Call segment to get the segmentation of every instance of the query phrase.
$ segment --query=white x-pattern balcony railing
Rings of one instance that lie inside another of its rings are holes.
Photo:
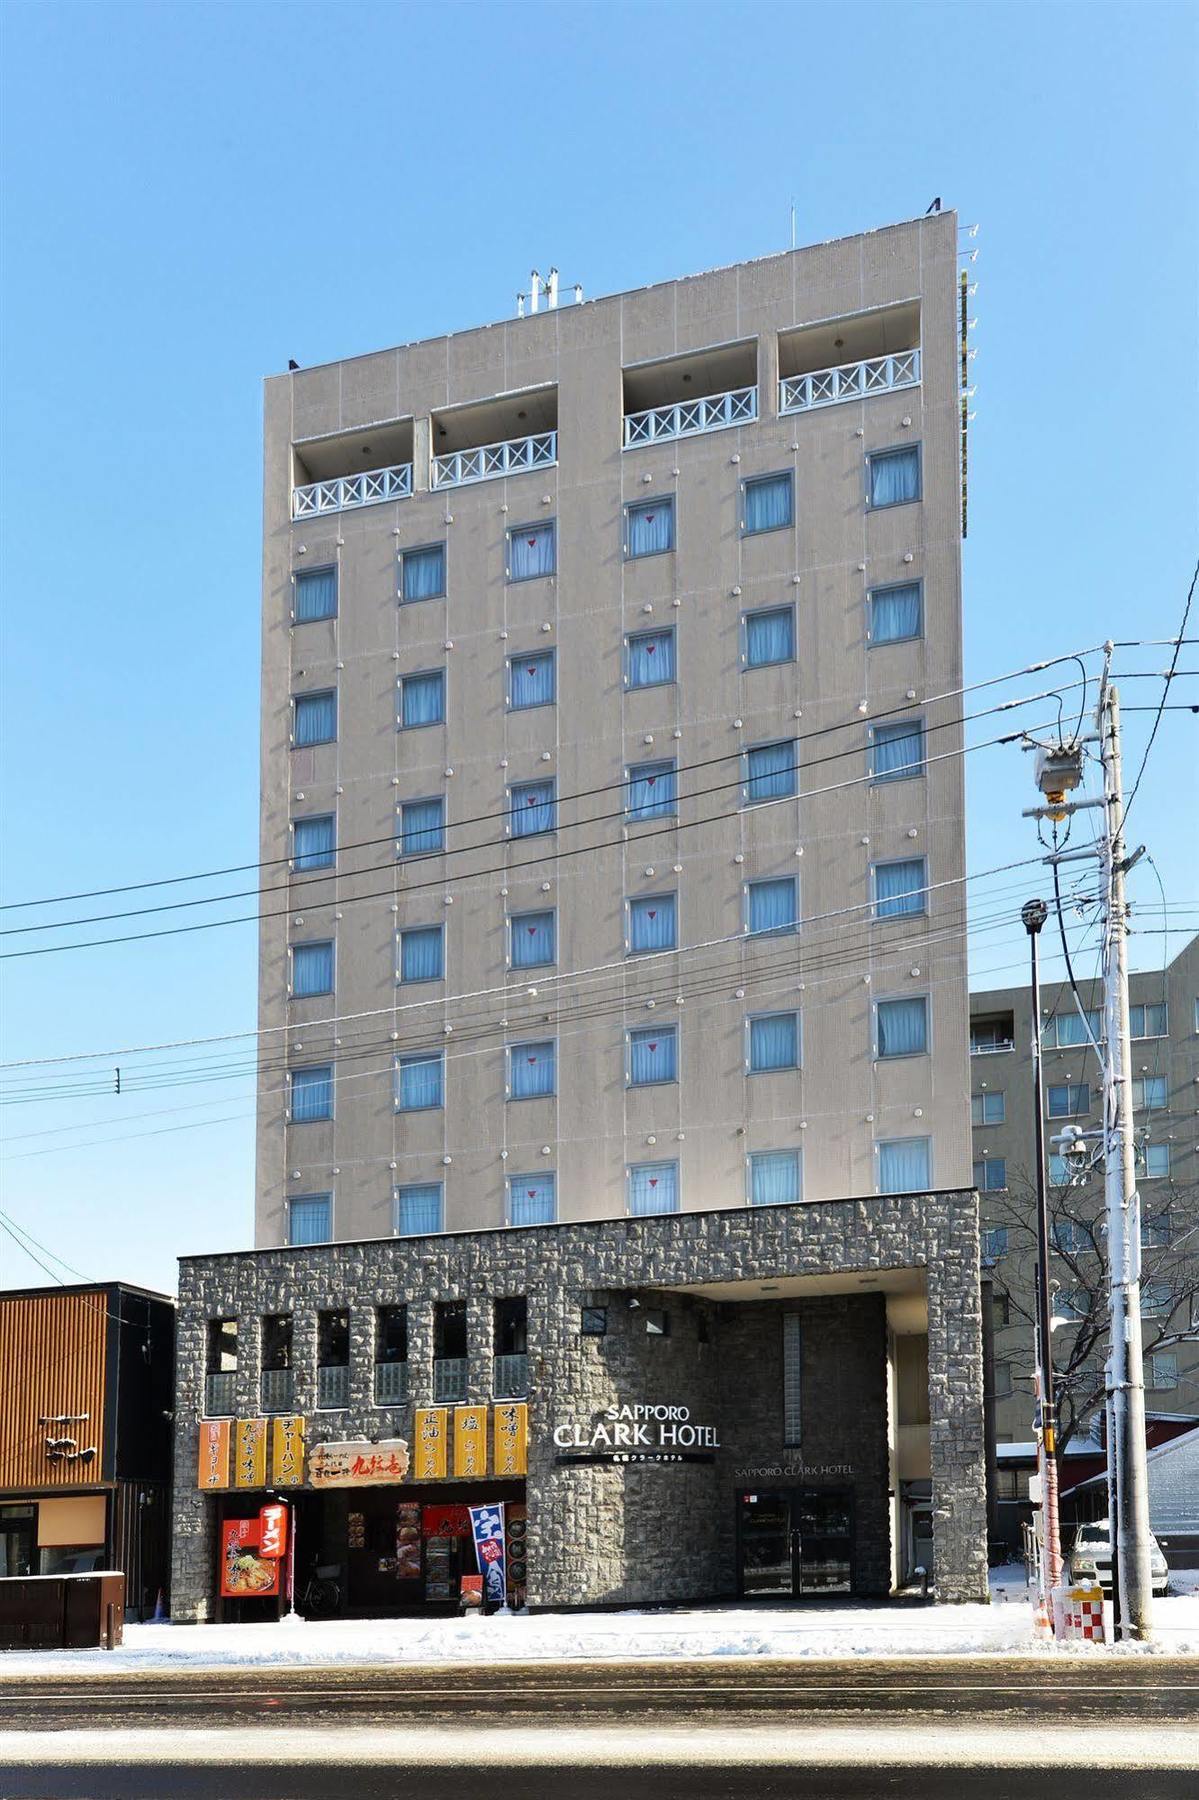
[[[434,489],[457,486],[553,465],[557,463],[557,432],[551,431],[516,439],[494,443],[434,457],[432,468],[432,485]]]
[[[916,386],[920,383],[920,353],[919,348],[781,379],[779,386],[779,413],[785,415],[861,398],[868,395]]]
[[[293,519],[299,519],[412,496],[412,463],[404,463],[331,480],[321,481],[293,489]]]
[[[758,389],[752,386],[626,415],[624,419],[624,449],[707,432],[755,421],[758,414]]]

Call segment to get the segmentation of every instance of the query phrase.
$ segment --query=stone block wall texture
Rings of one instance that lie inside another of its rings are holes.
[[[316,1311],[336,1304],[351,1311],[351,1393],[347,1411],[313,1414],[313,1367],[296,1368],[296,1410],[309,1413],[310,1442],[363,1435],[411,1437],[413,1407],[431,1399],[432,1309],[438,1300],[468,1299],[474,1334],[488,1327],[489,1301],[519,1293],[528,1297],[530,1443],[528,1472],[530,1604],[547,1607],[683,1601],[736,1592],[734,1502],[739,1468],[795,1460],[783,1445],[780,1311],[793,1305],[803,1323],[803,1463],[850,1464],[856,1497],[858,1591],[885,1594],[889,1577],[885,1307],[881,1296],[861,1293],[859,1274],[921,1269],[928,1291],[932,1479],[937,1533],[937,1598],[952,1601],[986,1597],[986,1529],[977,1200],[971,1191],[929,1194],[261,1251],[183,1260],[181,1264],[176,1409],[176,1481],[172,1612],[180,1620],[210,1617],[215,1567],[215,1502],[195,1488],[208,1319],[233,1316],[239,1319],[238,1414],[258,1413],[259,1319],[270,1312],[293,1312],[297,1346],[314,1346]],[[716,1425],[722,1447],[712,1464],[562,1466],[552,1435],[555,1424],[590,1421],[609,1406],[637,1401],[688,1406],[695,1421]],[[410,1308],[410,1401],[403,1407],[374,1407],[369,1319],[378,1305],[404,1303]],[[832,1275],[845,1278],[846,1293],[779,1301],[714,1301],[678,1290],[692,1286]],[[610,1330],[603,1338],[580,1335],[581,1308],[606,1303]],[[644,1329],[645,1308],[656,1304],[671,1313],[671,1335],[651,1338]],[[487,1366],[485,1352],[472,1348],[472,1388]]]

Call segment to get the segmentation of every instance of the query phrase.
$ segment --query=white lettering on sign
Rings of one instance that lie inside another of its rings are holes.
[[[720,1448],[716,1427],[692,1422],[690,1407],[650,1403],[628,1403],[610,1407],[589,1422],[575,1421],[554,1426],[552,1434],[555,1447],[562,1451],[590,1451],[596,1453],[630,1451],[708,1451]]]

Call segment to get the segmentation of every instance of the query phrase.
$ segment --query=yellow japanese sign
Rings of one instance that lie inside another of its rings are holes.
[[[447,1472],[447,1409],[443,1407],[415,1409],[415,1438],[413,1478],[418,1480],[431,1479],[445,1479]]]
[[[197,1485],[201,1489],[227,1489],[230,1483],[231,1422],[227,1419],[201,1421],[199,1429],[198,1467]]]
[[[237,1420],[234,1480],[237,1487],[252,1488],[263,1488],[266,1484],[267,1421],[263,1417]]]
[[[454,1410],[454,1475],[458,1478],[481,1476],[487,1473],[487,1406],[458,1405]]]
[[[493,1425],[494,1445],[494,1472],[496,1476],[525,1474],[527,1466],[527,1404],[523,1402],[503,1402],[495,1404]]]
[[[276,1487],[287,1487],[303,1485],[305,1470],[305,1420],[303,1416],[277,1416],[272,1423],[272,1458],[273,1482]]]

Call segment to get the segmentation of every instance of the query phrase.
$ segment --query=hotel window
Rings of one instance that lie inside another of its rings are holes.
[[[1004,1092],[985,1091],[971,1095],[971,1125],[977,1127],[1003,1124],[1005,1120],[1006,1105]]]
[[[979,1193],[1005,1191],[1007,1187],[1006,1172],[1006,1160],[1001,1157],[986,1157],[975,1160],[973,1164],[973,1186]]]
[[[512,1101],[553,1096],[556,1090],[556,1047],[553,1039],[513,1044],[508,1049],[508,1098]]]
[[[1132,1081],[1132,1098],[1134,1110],[1162,1110],[1168,1105],[1167,1080],[1165,1075],[1135,1076]]]
[[[332,1064],[326,1064],[294,1069],[290,1072],[290,1119],[293,1124],[326,1121],[332,1118],[334,1089]]]
[[[874,915],[878,920],[923,915],[927,909],[927,888],[926,865],[924,858],[911,858],[874,864],[872,872]]]
[[[1167,1248],[1171,1241],[1171,1216],[1167,1211],[1153,1214],[1142,1214],[1140,1234],[1142,1248]]]
[[[676,945],[676,896],[668,895],[638,897],[628,901],[628,931],[627,948],[632,955],[674,949]]]
[[[294,1196],[287,1203],[288,1245],[299,1246],[328,1242],[331,1237],[331,1195]]]
[[[747,1021],[746,1067],[749,1073],[761,1073],[797,1069],[800,1065],[800,1038],[798,1014],[793,1011],[752,1015]]]
[[[444,542],[402,551],[400,558],[400,580],[399,595],[402,602],[411,603],[444,596],[446,592],[446,550]]]
[[[980,1233],[980,1248],[982,1258],[991,1263],[1006,1254],[1008,1249],[1008,1234],[1006,1226],[984,1228]]]
[[[646,1308],[643,1315],[645,1335],[656,1337],[668,1337],[670,1333],[670,1315],[665,1309],[657,1308]]]
[[[291,951],[292,965],[291,993],[293,998],[304,998],[332,994],[334,987],[334,947],[331,940],[293,946]]]
[[[867,457],[869,506],[874,510],[919,500],[921,496],[921,474],[920,449],[917,444],[870,453]]]
[[[509,833],[514,839],[549,833],[556,829],[555,781],[550,779],[513,784],[509,791]]]
[[[1149,1179],[1167,1179],[1170,1174],[1170,1147],[1168,1143],[1144,1144],[1144,1176]]]
[[[590,1336],[601,1337],[607,1335],[607,1308],[602,1306],[581,1307],[580,1320],[580,1332],[582,1336]]]
[[[402,1056],[398,1059],[396,1075],[396,1106],[399,1111],[418,1111],[440,1109],[444,1104],[444,1051],[435,1051]]]
[[[872,590],[869,595],[869,640],[872,646],[915,639],[922,635],[922,584],[917,581]]]
[[[675,636],[673,627],[659,629],[631,634],[626,642],[626,682],[630,689],[648,688],[673,683],[676,677]]]
[[[875,725],[870,730],[870,774],[876,783],[917,777],[924,774],[923,726],[919,718]]]
[[[931,1186],[931,1150],[929,1138],[913,1138],[880,1141],[877,1146],[879,1192],[884,1194],[926,1191]]]
[[[676,1162],[632,1164],[628,1172],[628,1189],[629,1211],[634,1217],[677,1212],[679,1208],[678,1183],[678,1166]]]
[[[415,729],[445,722],[445,672],[440,670],[422,672],[402,677],[400,681],[400,726],[405,729]]]
[[[395,1191],[395,1234],[401,1236],[412,1236],[439,1233],[442,1229],[443,1190],[440,1182],[400,1186]]]
[[[508,703],[510,710],[527,710],[555,704],[556,698],[556,654],[552,650],[508,658],[509,676]]]
[[[335,859],[335,818],[333,814],[293,820],[293,870],[298,873],[333,867]]]
[[[790,526],[794,517],[793,494],[793,479],[790,471],[748,478],[742,483],[743,510],[742,529],[746,536]]]
[[[677,813],[675,762],[671,759],[632,765],[628,769],[626,812],[629,821],[640,821],[673,816]]]
[[[1131,1005],[1129,1010],[1131,1039],[1137,1039],[1168,1036],[1167,1006],[1163,1003],[1149,1004],[1150,1003]]]
[[[747,670],[794,661],[795,656],[795,621],[794,608],[788,605],[745,612],[742,617],[742,661]]]
[[[508,1181],[509,1209],[509,1223],[513,1226],[541,1225],[554,1223],[557,1217],[556,1196],[556,1175],[550,1171],[535,1174],[511,1176]]]
[[[884,1059],[927,1054],[929,1046],[928,1005],[927,995],[908,998],[878,1001],[876,1012],[876,1054],[879,1059]]]
[[[444,935],[442,926],[407,928],[400,933],[399,980],[403,983],[439,980],[444,977]]]
[[[1146,1384],[1151,1390],[1171,1389],[1178,1385],[1179,1363],[1177,1352],[1156,1352],[1146,1359],[1146,1365],[1148,1378]]]
[[[1066,1220],[1056,1220],[1051,1225],[1051,1240],[1054,1249],[1068,1255],[1077,1255],[1084,1251],[1093,1247],[1090,1235],[1086,1228],[1074,1221]]]
[[[1071,1186],[1073,1175],[1068,1160],[1063,1154],[1050,1151],[1047,1161],[1047,1177],[1049,1185],[1056,1188],[1064,1188]]]
[[[1050,1084],[1046,1091],[1047,1117],[1052,1118],[1071,1117],[1087,1113],[1090,1108],[1089,1083],[1078,1083]]]
[[[799,1151],[794,1150],[752,1152],[748,1158],[749,1176],[749,1202],[755,1206],[783,1204],[798,1202],[801,1196],[801,1167]]]
[[[1168,1282],[1148,1282],[1141,1286],[1141,1304],[1143,1314],[1147,1317],[1169,1317],[1174,1311],[1177,1304],[1174,1291]]]
[[[293,616],[296,623],[314,622],[335,617],[337,612],[337,569],[333,566],[300,570],[294,573],[294,603]]]
[[[782,798],[793,797],[797,791],[797,747],[795,739],[755,746],[744,753],[743,800],[747,806]]]
[[[674,502],[672,498],[663,498],[658,500],[629,504],[626,509],[626,557],[631,560],[666,552],[674,549]]]
[[[293,702],[293,745],[298,749],[336,741],[337,713],[337,697],[335,689],[295,696]]]
[[[434,854],[444,848],[444,798],[438,797],[404,802],[400,806],[400,829],[399,854],[405,858]]]
[[[1090,1047],[1093,1038],[1098,1043],[1102,1040],[1102,1018],[1099,1009],[1087,1009],[1084,1020],[1075,1010],[1064,1014],[1055,1014],[1048,1022],[1044,1031],[1056,1048]]]
[[[528,968],[552,965],[556,960],[556,916],[553,909],[514,915],[509,919],[510,947],[510,964],[512,968]]]
[[[677,1030],[672,1024],[661,1028],[639,1028],[628,1032],[628,1054],[627,1079],[629,1087],[641,1087],[675,1082],[677,1078]]]
[[[749,882],[746,886],[746,929],[752,935],[779,935],[793,933],[798,927],[798,883],[795,877],[778,877]]]
[[[551,575],[556,571],[556,530],[553,520],[540,524],[515,527],[508,534],[508,578],[511,583]]]
[[[996,1398],[1009,1397],[1014,1393],[1011,1360],[994,1361],[993,1368],[993,1390]],[[1000,1493],[999,1497],[1015,1499],[1017,1497],[1013,1486],[1013,1492],[1007,1495]],[[1001,1471],[999,1475],[1012,1475],[1014,1484],[1014,1471]]]

